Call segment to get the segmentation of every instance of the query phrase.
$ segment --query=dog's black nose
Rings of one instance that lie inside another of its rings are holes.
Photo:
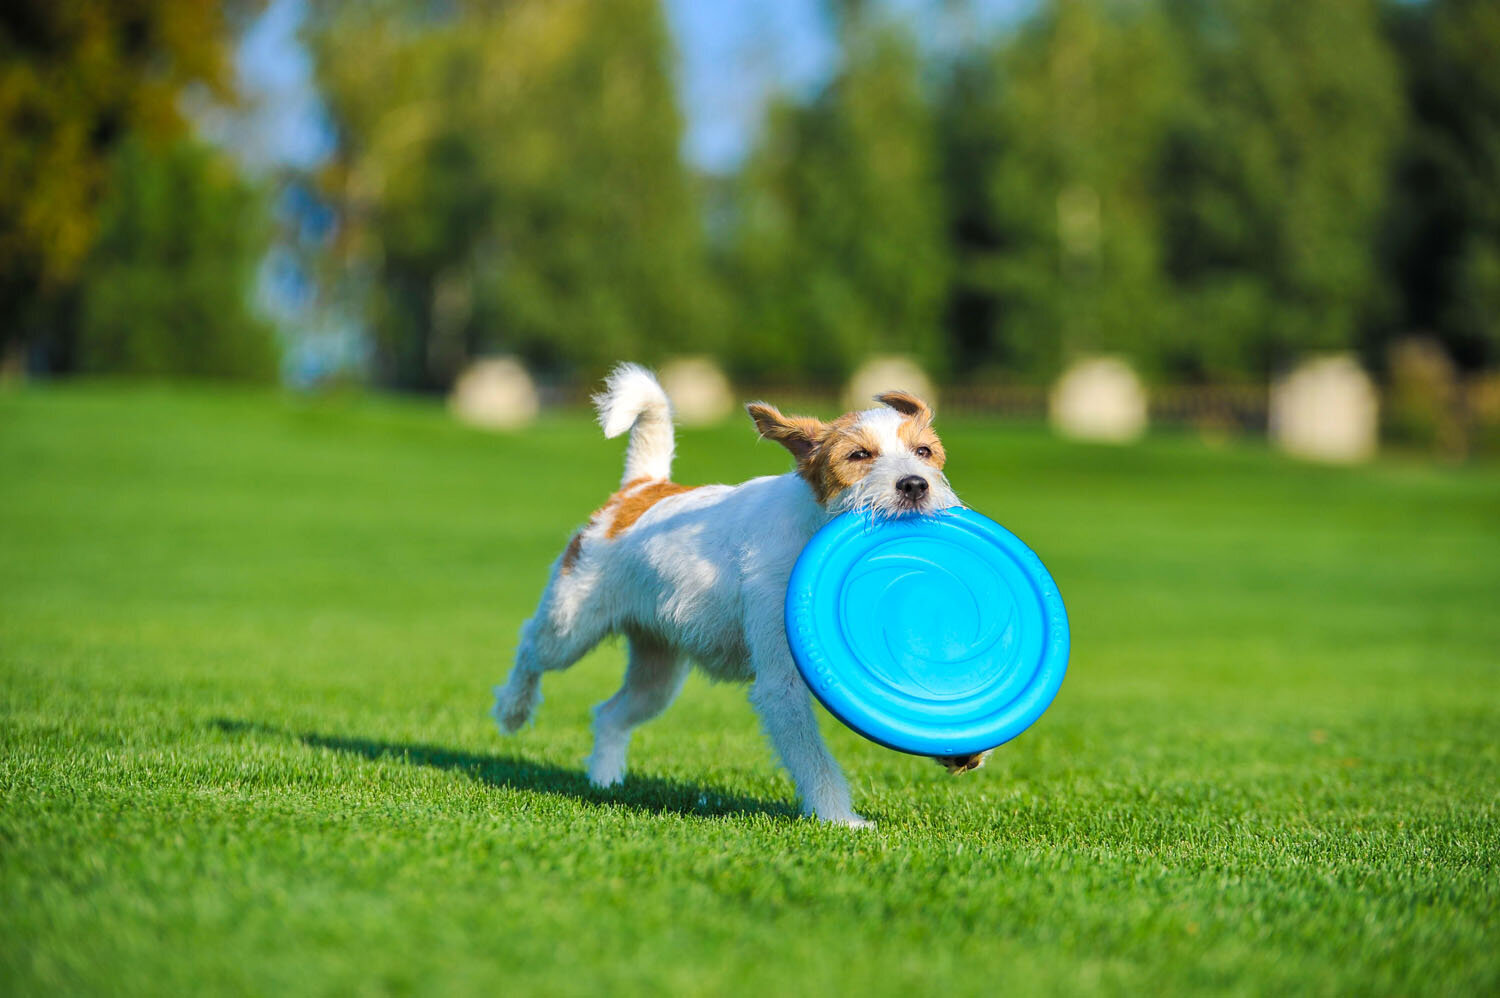
[[[896,481],[896,489],[912,502],[920,500],[928,492],[929,484],[926,479],[916,475],[908,475]]]

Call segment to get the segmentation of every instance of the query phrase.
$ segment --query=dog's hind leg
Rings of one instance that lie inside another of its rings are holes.
[[[541,700],[540,679],[544,672],[566,669],[575,663],[603,639],[607,632],[594,614],[579,612],[565,613],[557,598],[557,586],[549,586],[535,615],[522,625],[515,663],[506,683],[494,689],[495,703],[491,713],[502,733],[513,733],[528,722]]]
[[[625,774],[627,749],[633,728],[656,716],[669,705],[681,689],[689,668],[687,660],[659,639],[643,635],[633,635],[630,639],[629,660],[624,680],[618,692],[595,709],[595,746],[588,765],[589,779],[596,786],[605,787],[620,783]]]

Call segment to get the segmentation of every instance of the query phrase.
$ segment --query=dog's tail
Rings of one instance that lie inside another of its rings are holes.
[[[666,479],[670,474],[675,445],[670,403],[666,394],[652,374],[640,365],[625,363],[616,367],[606,379],[605,391],[592,398],[598,410],[599,422],[607,438],[614,438],[629,430],[630,436],[622,482],[641,478]]]

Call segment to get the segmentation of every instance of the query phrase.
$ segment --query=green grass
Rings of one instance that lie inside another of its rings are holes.
[[[1358,471],[1297,466],[1247,444],[1216,450],[1170,437],[1120,451],[1059,443],[1037,430],[968,421],[945,425],[951,474],[962,496],[1030,541],[1059,580],[1075,629],[1069,678],[1049,714],[978,773],[954,780],[929,762],[884,751],[823,719],[873,831],[857,832],[801,820],[739,688],[691,679],[678,704],[636,736],[632,778],[615,793],[585,786],[589,706],[614,690],[622,655],[610,645],[548,683],[536,726],[504,741],[484,716],[552,557],[617,479],[622,454],[579,415],[551,418],[521,437],[491,437],[456,428],[436,408],[387,402],[292,403],[266,396],[94,386],[0,394],[0,989],[15,994],[362,993],[1153,993],[1479,994],[1499,990],[1500,470],[1386,462]],[[730,480],[785,469],[784,454],[738,425],[680,434],[680,480]]]

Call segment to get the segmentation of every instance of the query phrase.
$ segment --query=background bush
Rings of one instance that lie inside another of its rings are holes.
[[[187,375],[268,379],[276,372],[275,344],[269,323],[252,313],[252,277],[269,241],[269,217],[262,196],[235,173],[225,158],[200,145],[183,140],[155,153],[140,141],[129,141],[119,152],[108,196],[101,206],[100,231],[82,277],[76,363],[84,371],[150,375]]]

